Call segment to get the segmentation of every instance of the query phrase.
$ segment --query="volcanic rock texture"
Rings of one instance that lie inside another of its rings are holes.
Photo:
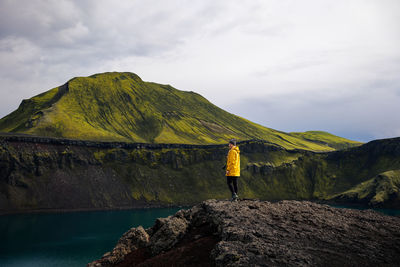
[[[89,266],[397,266],[400,262],[400,218],[388,216],[369,210],[361,210],[340,209],[305,201],[283,201],[275,203],[252,200],[244,200],[235,202],[208,200],[188,210],[182,210],[167,218],[158,219],[152,228],[144,229],[140,227],[131,229],[122,236],[113,251],[107,253],[100,259],[87,265]]]

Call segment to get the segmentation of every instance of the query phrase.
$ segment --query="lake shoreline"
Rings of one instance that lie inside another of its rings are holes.
[[[186,208],[191,207],[200,203],[176,204],[157,203],[147,202],[141,202],[136,205],[132,206],[104,208],[85,208],[63,209],[36,209],[0,211],[0,216],[19,214],[36,214],[59,213],[83,212],[100,211],[109,211],[132,210],[144,209],[169,208]],[[399,209],[382,207],[375,207],[365,204],[350,202],[347,203],[343,202],[338,202],[330,200],[309,200],[304,199],[296,201],[309,201],[314,203],[336,207],[355,209],[369,209],[383,213],[379,210],[396,210],[400,211]],[[286,200],[284,199],[280,200],[265,200],[272,203],[275,203]],[[251,199],[245,198],[242,200],[261,200],[259,199]],[[285,199],[288,200],[297,200],[295,199]],[[400,215],[389,215],[392,216],[400,216]]]
[[[146,203],[148,204],[123,207],[101,208],[88,208],[66,209],[32,209],[26,210],[4,211],[0,211],[0,216],[12,215],[23,214],[43,214],[64,213],[83,212],[108,211],[112,211],[135,210],[147,209],[168,208],[185,208],[193,206],[192,205],[188,205],[166,204],[156,204]],[[196,203],[192,204],[195,205]]]

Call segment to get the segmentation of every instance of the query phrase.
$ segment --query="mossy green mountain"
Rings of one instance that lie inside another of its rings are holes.
[[[225,143],[229,138],[235,138],[239,140],[262,139],[289,149],[301,149],[317,151],[327,151],[360,145],[360,143],[352,141],[322,132],[286,133],[258,125],[240,117],[229,113],[215,106],[203,97],[196,93],[177,90],[171,86],[148,82],[144,82],[137,74],[112,72],[93,75],[89,77],[75,77],[63,85],[26,100],[23,100],[18,109],[0,120],[0,131],[5,132],[21,133],[39,136],[59,137],[86,140],[156,143],[211,144]]]

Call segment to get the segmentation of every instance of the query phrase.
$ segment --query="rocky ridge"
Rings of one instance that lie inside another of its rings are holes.
[[[107,253],[100,259],[88,264],[89,267],[98,266],[326,266],[394,266],[400,262],[400,218],[387,216],[370,210],[361,210],[340,209],[305,201],[282,201],[275,203],[265,201],[247,200],[235,202],[208,200],[187,210],[180,210],[175,215],[157,220],[152,228],[144,229],[140,227],[131,229],[122,236],[113,250]]]

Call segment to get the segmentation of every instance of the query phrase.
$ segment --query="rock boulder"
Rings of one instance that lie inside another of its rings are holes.
[[[400,262],[400,218],[388,216],[369,210],[359,210],[341,209],[305,201],[282,201],[275,203],[265,201],[247,200],[235,202],[208,200],[187,210],[182,210],[173,216],[163,219],[158,219],[153,227],[145,230],[140,227],[131,229],[122,237],[113,251],[105,254],[102,258],[87,265],[89,266],[362,266],[394,266]]]

